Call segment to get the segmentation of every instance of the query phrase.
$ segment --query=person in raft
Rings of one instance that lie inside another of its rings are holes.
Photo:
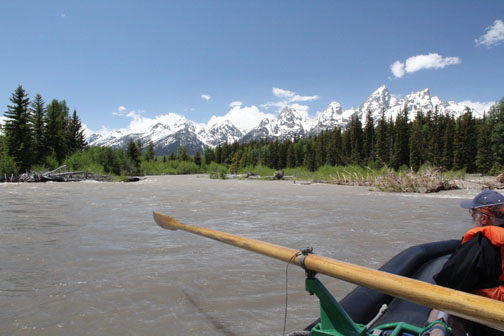
[[[497,300],[504,301],[504,266],[503,262],[504,252],[504,195],[492,190],[484,190],[471,200],[461,201],[461,207],[467,209],[472,217],[474,225],[463,237],[461,244],[447,261],[439,273],[434,276],[434,280],[438,285],[491,298]],[[452,324],[454,335],[504,335],[504,333],[486,327],[468,323],[464,323],[464,331],[460,326],[456,318],[450,317],[448,321],[448,325]],[[431,335],[445,335],[441,332],[444,327],[441,323],[434,323],[433,327],[439,326],[438,331],[432,330]],[[430,316],[442,317],[443,313],[439,314],[434,313]]]

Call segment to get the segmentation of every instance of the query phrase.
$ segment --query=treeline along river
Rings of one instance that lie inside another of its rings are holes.
[[[471,225],[470,217],[459,205],[461,199],[473,197],[477,191],[462,190],[428,194],[405,194],[373,192],[367,188],[317,184],[305,185],[284,181],[212,180],[205,176],[155,176],[133,184],[88,182],[32,184],[0,184],[0,335],[281,335],[283,326],[287,264],[181,231],[172,232],[158,228],[151,217],[153,209],[172,216],[183,222],[216,229],[297,249],[313,246],[315,253],[376,269],[398,252],[414,244],[461,237]],[[304,270],[291,265],[288,272],[289,298],[287,331],[300,330],[319,315],[318,300],[304,292]],[[337,298],[341,298],[353,285],[324,276],[319,276]]]

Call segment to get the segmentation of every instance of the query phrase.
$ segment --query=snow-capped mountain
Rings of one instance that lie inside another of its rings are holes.
[[[357,110],[353,109],[343,110],[340,103],[336,102],[331,102],[326,110],[320,113],[317,118],[315,125],[310,129],[309,135],[316,135],[325,130],[333,128],[337,126],[345,126],[349,122],[351,117]]]
[[[243,132],[234,125],[228,120],[224,120],[222,123],[218,123],[213,125],[207,130],[203,128],[197,133],[202,142],[212,147],[225,143],[232,143],[239,140],[244,136]]]
[[[437,110],[441,114],[449,113],[457,116],[463,113],[470,107],[454,102],[443,102],[436,96],[432,96],[427,88],[410,94],[401,99],[396,98],[390,94],[386,86],[382,86],[374,92],[357,108],[343,109],[340,103],[333,101],[323,112],[319,112],[316,118],[312,118],[305,116],[292,107],[288,106],[283,107],[277,117],[262,119],[258,126],[244,133],[230,121],[220,117],[209,127],[195,124],[191,121],[180,116],[169,121],[158,122],[147,130],[142,132],[137,131],[117,130],[105,135],[95,133],[88,136],[88,143],[93,146],[109,146],[115,148],[125,148],[130,140],[135,141],[139,140],[145,145],[152,140],[157,155],[163,155],[175,152],[179,146],[185,146],[189,154],[193,154],[197,151],[203,152],[206,146],[213,147],[226,143],[232,143],[238,141],[242,143],[262,139],[282,141],[296,137],[311,136],[335,127],[345,127],[355,114],[365,124],[366,115],[369,110],[376,123],[379,118],[383,109],[387,118],[395,118],[404,108],[408,109],[410,119],[413,119],[419,109],[424,112]]]
[[[375,121],[379,118],[382,110],[384,110],[386,116],[395,119],[401,111],[407,108],[410,120],[414,118],[417,112],[421,110],[425,113],[429,111],[433,112],[437,109],[438,113],[443,114],[447,113],[457,116],[463,113],[469,107],[453,102],[442,102],[438,96],[431,96],[429,89],[426,89],[414,92],[399,100],[391,96],[386,86],[382,86],[371,95],[359,107],[355,112],[364,124],[367,112],[370,111]]]
[[[135,142],[139,140],[145,146],[151,141],[153,142],[156,155],[165,155],[175,151],[176,154],[178,146],[185,146],[188,152],[192,154],[198,151],[203,152],[205,145],[197,134],[196,127],[192,121],[188,120],[184,117],[182,117],[171,124],[158,122],[145,132],[133,132],[129,133],[123,130],[117,130],[105,136],[101,136],[93,133],[87,142],[92,146],[106,146],[114,148],[126,148],[131,139]]]
[[[279,113],[278,117],[271,119],[268,118],[261,121],[258,127],[254,128],[246,134],[240,140],[240,142],[245,143],[251,140],[265,139],[270,140],[278,139],[280,141],[293,138],[297,136],[300,137],[304,136],[310,129],[312,124],[310,120],[301,116],[295,109],[285,105]]]

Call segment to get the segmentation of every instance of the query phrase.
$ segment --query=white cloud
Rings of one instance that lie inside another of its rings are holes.
[[[472,109],[476,112],[481,116],[485,113],[489,111],[489,109],[497,102],[474,102],[467,100],[459,102],[459,104],[467,106]]]
[[[98,131],[93,131],[89,129],[88,130],[89,133],[91,134],[95,133],[100,135],[102,136],[106,136],[115,131],[116,130],[111,130],[106,127],[107,126],[102,125]],[[85,135],[89,137],[89,135],[87,134]]]
[[[268,102],[264,104],[261,104],[261,107],[268,109],[272,107],[277,107],[279,110],[284,107],[288,106],[295,109],[303,115],[308,117],[309,111],[309,106],[300,104],[297,103],[302,102],[307,102],[319,99],[318,95],[309,96],[305,96],[299,95],[295,92],[279,88],[273,88],[272,91],[275,96],[282,99],[281,101]]]
[[[475,40],[476,45],[486,45],[487,47],[491,47],[497,45],[504,40],[504,22],[501,20],[495,20],[493,26],[486,28],[486,33]]]
[[[126,107],[121,105],[122,106],[118,106],[117,111],[112,112],[112,115],[117,116],[126,116],[128,113]],[[142,111],[138,113],[142,113],[144,111]]]
[[[316,95],[312,96],[301,96],[292,91],[282,89],[278,88],[273,88],[272,91],[275,96],[279,98],[287,98],[286,101],[291,102],[306,101],[310,101],[315,100],[320,98]]]
[[[212,126],[225,120],[229,120],[233,125],[246,132],[257,126],[263,119],[270,118],[274,118],[273,114],[268,114],[260,111],[258,107],[254,106],[246,106],[242,107],[242,102],[234,102],[230,104],[231,108],[226,115],[218,117],[214,115],[212,116],[207,125],[208,128],[213,127]]]
[[[230,107],[234,107],[238,106],[238,107],[244,104],[240,101],[235,101],[231,103],[230,106]]]
[[[420,55],[413,56],[408,58],[405,63],[398,61],[395,62],[389,67],[396,78],[400,78],[404,76],[405,73],[413,73],[425,69],[438,69],[443,68],[449,65],[461,64],[461,60],[457,57],[443,57],[436,53],[432,53],[428,54]]]
[[[120,105],[117,112],[111,113],[116,116],[126,117],[132,119],[129,124],[127,129],[123,131],[138,133],[146,132],[151,129],[155,124],[159,123],[168,124],[172,125],[184,117],[175,113],[170,113],[162,115],[157,116],[154,118],[143,117],[142,114],[146,111],[140,110],[135,110],[127,111],[126,107]],[[103,134],[110,133],[116,130],[109,130],[103,127],[98,133]]]
[[[204,94],[203,95],[202,93],[201,98],[207,101],[209,101],[211,98],[211,96]]]
[[[295,94],[295,93],[291,91],[278,88],[273,88],[272,91],[275,96],[281,98],[290,98],[294,96]]]
[[[305,96],[295,95],[289,100],[292,102],[298,102],[311,101],[316,100],[320,98],[318,95],[310,96]]]
[[[268,102],[260,105],[264,108],[267,109],[268,109],[272,107],[278,107],[280,109],[287,105],[288,105],[288,101],[280,101],[276,102]]]
[[[405,64],[399,61],[395,61],[390,67],[391,70],[393,74],[396,78],[402,78],[405,73]]]
[[[406,62],[406,71],[410,73],[418,71],[424,69],[429,69],[433,68],[436,69],[443,68],[449,65],[453,65],[462,63],[458,57],[443,57],[436,53],[432,53],[427,55],[419,55],[408,58]]]

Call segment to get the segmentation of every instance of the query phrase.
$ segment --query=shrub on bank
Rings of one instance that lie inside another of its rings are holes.
[[[15,162],[13,158],[7,154],[3,155],[0,152],[0,180],[5,176],[17,175],[18,174],[18,170]]]
[[[242,168],[237,172],[240,174],[244,175],[250,172],[255,174],[259,176],[272,176],[276,170],[262,165],[256,165],[258,166],[247,166]]]
[[[206,167],[206,171],[210,174],[210,178],[213,179],[226,179],[226,174],[228,170],[227,166],[222,164],[218,164],[214,162],[209,163],[211,164],[204,166]]]
[[[201,173],[202,171],[201,167],[196,164],[192,161],[172,160],[167,160],[166,162],[154,160],[149,161],[142,161],[140,165],[140,170],[143,174],[148,175],[163,175],[186,174],[194,174]]]

